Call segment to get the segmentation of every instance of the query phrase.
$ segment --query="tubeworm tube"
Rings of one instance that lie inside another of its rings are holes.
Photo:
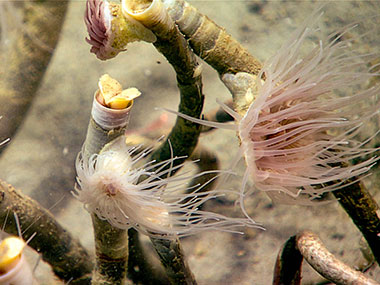
[[[332,254],[328,251],[319,238],[312,232],[305,231],[297,235],[296,240],[298,249],[303,256],[316,271],[329,280],[337,284],[361,284],[374,285],[379,283],[369,278],[360,272],[354,270],[339,260]]]
[[[317,272],[330,281],[334,282],[336,284],[362,284],[371,285],[380,284],[358,271],[353,269],[338,259],[332,254],[327,249],[317,235],[309,231],[304,231],[294,236],[290,237],[286,242],[279,253],[276,262],[273,283],[275,285],[288,284],[297,285],[301,284],[301,274],[302,262],[304,258]]]
[[[246,72],[253,74],[258,74],[261,68],[260,62],[256,59],[237,41],[222,28],[206,16],[197,11],[197,9],[183,0],[163,0],[164,5],[167,7],[169,14],[176,23],[183,34],[185,35],[194,51],[194,52],[214,68],[221,75],[228,73]]]
[[[77,156],[81,158],[82,163],[77,163],[77,172],[89,161],[92,156],[98,154],[106,144],[117,138],[124,134],[128,124],[130,110],[133,104],[133,99],[139,96],[140,92],[136,88],[128,89],[123,91],[119,83],[107,75],[103,75],[99,81],[99,90],[95,93],[93,103],[90,122],[88,128],[86,139],[81,153]],[[127,279],[126,274],[128,262],[128,238],[127,231],[114,227],[106,221],[100,219],[95,213],[91,213],[93,223],[95,240],[96,254],[96,263],[92,278],[92,284],[123,284]],[[120,109],[115,109],[111,107],[120,107]]]
[[[81,245],[78,240],[73,238],[53,217],[51,213],[41,207],[37,202],[26,196],[10,185],[0,180],[0,219],[4,225],[4,229],[7,233],[14,234],[18,234],[17,228],[12,219],[7,219],[8,213],[13,212],[18,216],[21,229],[29,229],[23,233],[23,239],[30,239],[33,234],[37,232],[36,236],[27,244],[42,255],[43,260],[50,264],[56,276],[63,280],[72,284],[89,284],[89,276],[93,266],[87,252]]]
[[[21,238],[10,236],[3,240],[0,244],[0,284],[25,285],[33,285],[33,275],[28,263],[25,258],[23,253],[23,249],[25,248],[26,244]]]
[[[105,75],[100,78],[99,85],[100,89],[95,92],[91,113],[91,117],[88,128],[85,142],[83,148],[83,155],[85,159],[89,159],[92,154],[99,153],[105,145],[114,139],[125,133],[129,120],[130,111],[133,105],[133,99],[141,94],[136,88],[131,88],[124,91],[121,90],[121,85],[115,80],[106,75]],[[105,106],[106,102],[109,97],[115,101],[115,98],[124,98],[127,102],[124,108],[116,109]],[[127,92],[126,96],[122,96],[125,91]],[[108,96],[111,92],[115,96]],[[132,89],[132,95],[128,90]]]

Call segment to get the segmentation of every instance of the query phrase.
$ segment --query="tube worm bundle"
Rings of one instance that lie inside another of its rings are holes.
[[[176,165],[176,160],[183,160],[185,157],[176,157],[172,155],[170,159],[159,162],[152,161],[142,162],[154,148],[142,149],[142,146],[127,146],[123,135],[128,121],[129,112],[134,98],[140,95],[136,88],[131,88],[124,92],[118,82],[107,75],[100,77],[99,89],[95,94],[91,119],[86,140],[82,152],[78,155],[76,163],[78,185],[74,194],[86,207],[90,213],[95,213],[99,219],[105,220],[113,226],[120,229],[128,229],[132,227],[141,232],[148,235],[172,239],[173,237],[191,235],[205,230],[216,229],[227,231],[234,231],[240,227],[261,227],[251,220],[227,217],[215,213],[200,211],[199,207],[206,201],[226,194],[228,191],[218,190],[201,192],[204,185],[195,185],[191,192],[184,194],[180,191],[192,177],[188,175],[173,176],[182,167],[183,163]],[[103,105],[107,102],[120,105],[119,100],[125,99],[125,95],[131,104],[122,104],[125,108],[116,110]],[[210,173],[204,172],[198,175],[205,175]]]

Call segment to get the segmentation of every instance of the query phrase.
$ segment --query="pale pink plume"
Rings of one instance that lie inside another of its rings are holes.
[[[122,50],[112,47],[112,43],[113,39],[111,28],[111,16],[107,8],[108,2],[101,0],[87,0],[86,5],[86,9],[84,19],[87,29],[89,36],[90,37],[85,40],[92,46],[90,51],[96,55],[100,60],[104,60],[112,58],[116,56]]]
[[[223,104],[224,109],[236,119],[236,125],[208,122],[167,110],[189,120],[210,126],[237,130],[241,143],[241,152],[245,159],[247,167],[242,184],[241,203],[244,211],[243,200],[246,195],[248,177],[254,184],[255,188],[266,192],[275,201],[291,204],[295,203],[308,204],[326,192],[336,190],[364,176],[378,159],[373,153],[379,149],[364,147],[377,133],[371,137],[362,141],[357,138],[364,125],[373,117],[378,114],[380,89],[379,85],[368,87],[369,79],[379,75],[371,72],[369,61],[374,55],[360,55],[352,50],[353,40],[348,35],[355,29],[355,25],[350,25],[324,39],[317,27],[320,16],[317,11],[290,38],[271,59],[266,62],[257,78],[248,90],[254,99],[243,117]],[[235,80],[242,86],[236,85],[236,91],[248,82]],[[314,47],[310,47],[306,39],[314,39]],[[367,157],[359,163],[353,163],[353,159]],[[231,75],[232,81],[236,79],[238,75]],[[246,79],[249,74],[240,74]]]
[[[370,139],[362,141],[357,139],[357,135],[370,118],[378,114],[379,104],[378,97],[380,86],[367,87],[370,79],[379,75],[372,74],[368,62],[372,55],[359,55],[352,50],[352,40],[347,36],[355,26],[350,25],[324,39],[316,27],[320,16],[314,14],[264,66],[258,77],[265,76],[265,81],[256,80],[258,95],[243,118],[239,121],[238,130],[241,141],[241,146],[247,165],[247,176],[252,177],[255,187],[260,190],[266,191],[273,200],[285,203],[293,203],[307,198],[306,202],[320,196],[324,192],[336,190],[344,186],[347,180],[357,180],[371,168],[378,159],[373,153],[379,149],[364,147]],[[310,37],[315,39],[315,45],[305,53],[303,51],[305,40]],[[355,164],[352,160],[368,155],[364,161]]]

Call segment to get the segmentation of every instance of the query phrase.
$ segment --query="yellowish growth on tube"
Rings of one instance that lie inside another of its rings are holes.
[[[6,273],[7,272],[16,266],[16,265],[19,261],[21,257],[22,252],[26,244],[25,243],[21,238],[17,237],[9,237],[5,239],[0,243],[0,274]]]
[[[146,27],[154,32],[156,36],[161,32],[169,30],[174,24],[168,13],[161,0],[122,0],[122,9],[124,17],[130,17],[137,21]]]
[[[132,105],[134,99],[140,96],[141,92],[136,88],[132,87],[125,90],[123,90],[121,84],[116,80],[112,78],[107,74],[104,74],[99,80],[98,87],[99,85],[99,91],[98,101],[103,105],[112,109],[123,109],[127,108]]]
[[[156,37],[150,30],[146,28],[140,23],[129,16],[124,14],[119,4],[113,3],[108,3],[111,16],[111,25],[112,33],[114,33],[113,42],[112,47],[119,49],[125,49],[125,47],[128,43],[142,40],[151,43],[156,41]]]

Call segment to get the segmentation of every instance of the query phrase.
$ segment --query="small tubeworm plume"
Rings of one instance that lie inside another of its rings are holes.
[[[119,5],[102,0],[87,0],[86,5],[86,9],[84,19],[89,36],[90,37],[85,40],[92,46],[90,51],[96,55],[99,59],[104,60],[110,59],[116,56],[120,52],[125,50],[128,43],[141,40],[149,42],[154,42],[156,39],[155,35],[134,19],[123,14]]]
[[[78,184],[73,195],[84,203],[87,210],[95,213],[101,219],[106,220],[112,225],[118,228],[127,229],[132,227],[147,235],[166,239],[191,235],[207,230],[218,230],[232,232],[240,232],[236,229],[243,227],[259,227],[261,226],[245,218],[231,218],[218,214],[199,210],[200,206],[208,200],[224,195],[229,191],[215,190],[202,192],[202,186],[197,185],[191,189],[191,193],[181,192],[190,178],[194,178],[188,174],[170,175],[184,165],[173,166],[174,161],[183,157],[173,157],[169,160],[158,163],[151,161],[138,165],[151,152],[152,148],[142,150],[138,147],[128,147],[125,143],[124,138],[120,138],[99,154],[91,156],[89,160],[84,160],[80,153],[76,162]]]
[[[245,194],[249,176],[256,188],[267,193],[274,201],[291,204],[297,203],[308,204],[326,192],[336,190],[347,185],[347,181],[356,181],[365,175],[378,159],[373,153],[379,149],[364,147],[377,133],[367,139],[359,140],[356,135],[362,130],[362,126],[378,113],[379,102],[377,96],[380,90],[380,85],[365,87],[371,78],[376,75],[368,63],[372,55],[361,55],[352,50],[353,39],[345,39],[345,35],[355,28],[355,25],[350,25],[323,39],[316,27],[321,15],[319,9],[298,29],[273,57],[268,60],[257,76],[246,73],[226,74],[222,78],[231,91],[238,104],[236,112],[223,104],[224,108],[236,121],[235,125],[221,124],[199,120],[174,112],[178,115],[198,123],[210,126],[237,130],[241,143],[240,150],[248,166],[242,184],[242,198]],[[303,52],[307,38],[317,39],[314,46]],[[350,163],[355,159],[366,155],[370,155],[360,163]]]

